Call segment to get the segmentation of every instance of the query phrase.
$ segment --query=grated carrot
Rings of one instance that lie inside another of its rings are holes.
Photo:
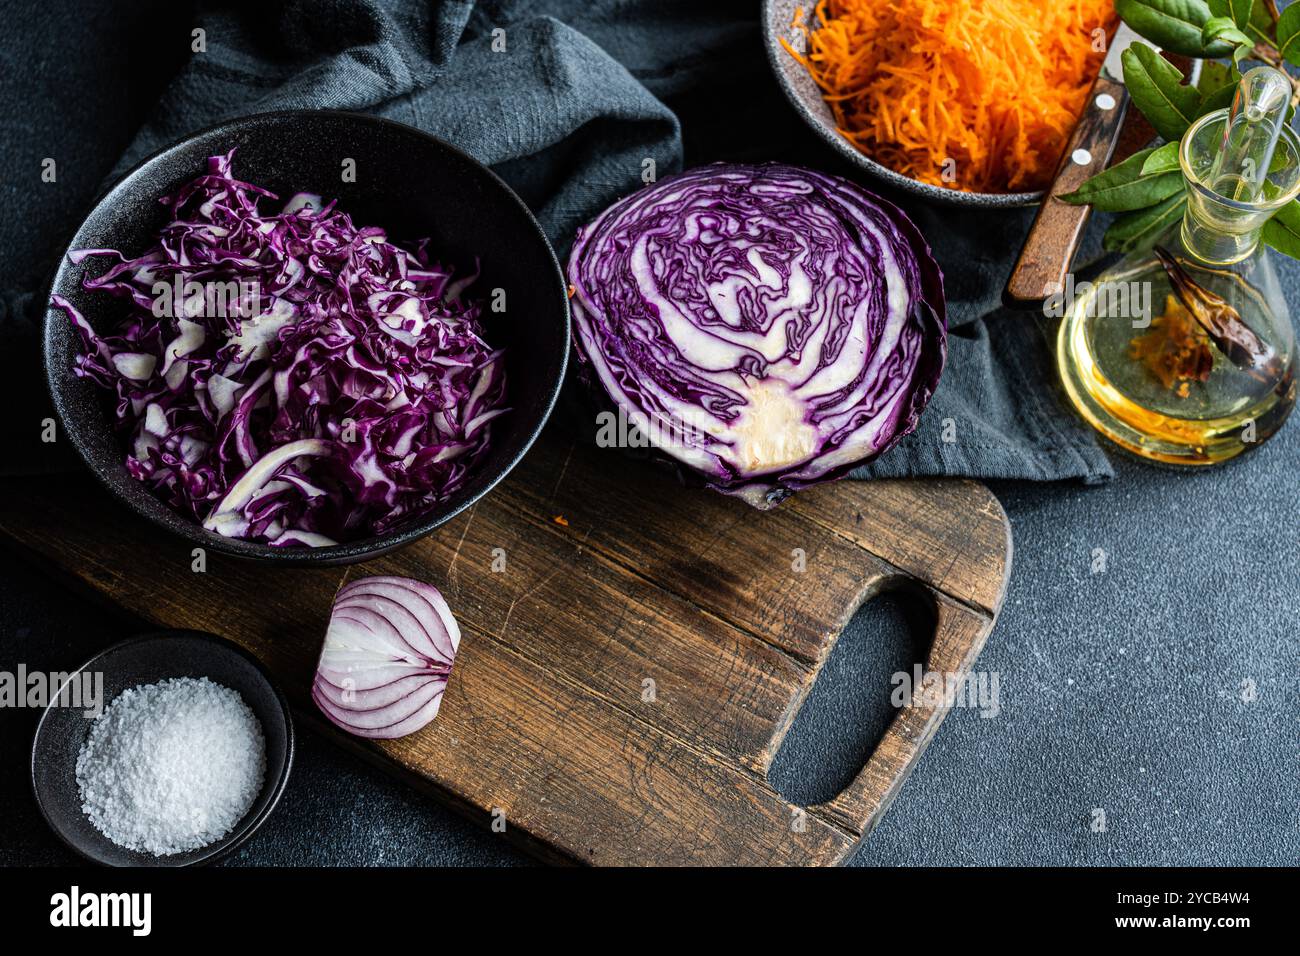
[[[787,50],[808,69],[822,91],[841,133],[864,153],[900,173],[931,184],[975,192],[1028,191],[1047,187],[1103,58],[1099,30],[1108,33],[1115,16],[1111,0],[817,0],[814,27],[804,26],[807,53],[799,53],[783,40]],[[796,25],[803,25],[802,11],[796,12]]]

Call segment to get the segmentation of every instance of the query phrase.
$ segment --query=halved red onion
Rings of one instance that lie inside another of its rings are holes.
[[[459,626],[437,588],[408,578],[377,576],[350,582],[337,593],[313,686],[312,697],[324,715],[341,728],[357,736],[381,739],[402,737],[427,725],[437,714],[460,640]]]

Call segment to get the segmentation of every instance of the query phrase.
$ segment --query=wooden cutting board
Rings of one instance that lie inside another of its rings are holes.
[[[767,768],[842,629],[862,602],[890,586],[918,587],[933,600],[937,627],[927,666],[939,672],[966,673],[991,629],[1004,595],[1011,554],[1009,524],[999,504],[983,484],[956,480],[840,482],[810,490],[766,514],[713,492],[682,489],[670,475],[614,452],[578,445],[552,428],[505,483],[470,510],[414,546],[357,566],[316,570],[268,567],[207,554],[206,570],[196,573],[190,544],[156,530],[109,499],[89,476],[14,481],[0,501],[0,532],[119,606],[161,626],[204,629],[234,639],[261,658],[278,677],[303,718],[470,815],[553,861],[605,864],[836,864],[848,858],[892,800],[945,715],[941,708],[917,706],[900,710],[862,771],[838,797],[802,811],[780,797],[766,779]],[[406,574],[442,588],[465,634],[439,717],[425,730],[401,740],[369,743],[340,734],[316,714],[308,693],[333,594],[344,580],[371,574]]]

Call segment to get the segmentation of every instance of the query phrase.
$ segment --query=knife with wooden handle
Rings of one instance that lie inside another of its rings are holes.
[[[1063,289],[1065,277],[1081,239],[1090,211],[1090,206],[1068,204],[1057,197],[1075,190],[1086,180],[1106,169],[1118,141],[1129,102],[1129,96],[1122,79],[1121,55],[1134,41],[1142,42],[1128,26],[1121,21],[1111,42],[1101,69],[1062,157],[1055,178],[1039,210],[1003,294],[1004,304],[1012,308],[1039,308],[1049,296]]]

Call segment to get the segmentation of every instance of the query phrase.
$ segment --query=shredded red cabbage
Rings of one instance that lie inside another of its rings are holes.
[[[116,393],[115,421],[127,440],[126,469],[169,506],[220,534],[280,546],[322,546],[379,534],[426,512],[461,488],[490,444],[490,420],[506,412],[503,352],[484,341],[480,303],[464,296],[475,275],[459,278],[429,257],[426,239],[408,250],[388,241],[382,228],[354,226],[349,216],[309,194],[296,194],[278,214],[262,214],[258,202],[275,194],[232,177],[233,152],[209,158],[207,172],[162,201],[173,214],[157,244],[135,259],[111,249],[77,250],[70,260],[107,259],[111,267],[82,285],[130,300],[129,313],[110,334],[99,336],[70,302],[55,294],[51,304],[67,313],[85,342],[75,372]]]

